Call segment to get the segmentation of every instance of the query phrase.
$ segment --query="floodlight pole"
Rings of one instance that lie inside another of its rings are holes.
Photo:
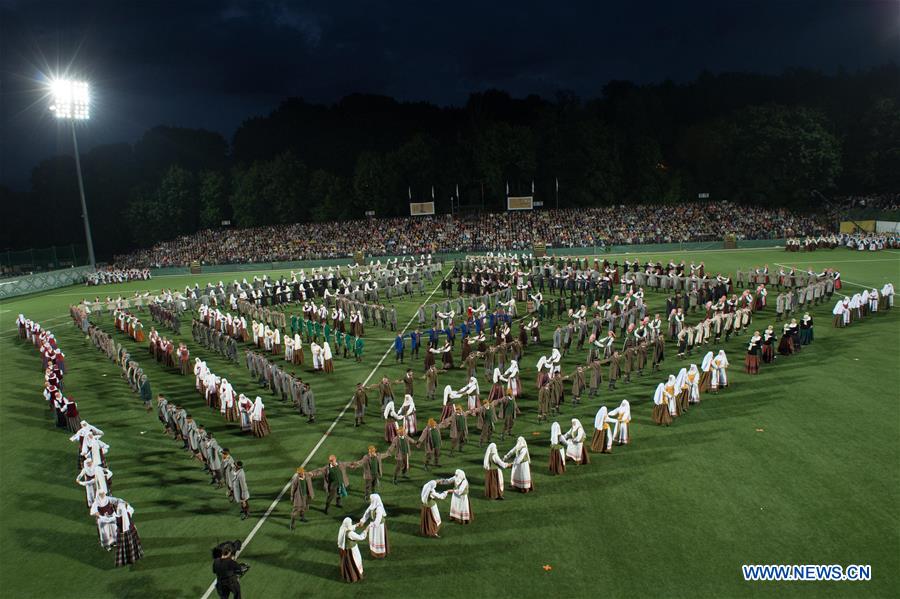
[[[89,262],[92,268],[96,268],[96,262],[87,208],[82,175],[79,152],[75,127],[75,119],[69,119],[72,133],[77,175],[80,197],[83,221],[87,246]]]

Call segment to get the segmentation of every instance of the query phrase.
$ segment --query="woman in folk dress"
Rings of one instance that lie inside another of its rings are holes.
[[[347,582],[354,583],[362,580],[364,575],[363,566],[361,555],[357,544],[366,539],[366,530],[361,533],[356,532],[351,518],[347,517],[343,521],[339,530],[337,542],[340,558],[340,570],[342,579]]]
[[[398,420],[402,420],[402,417],[396,412],[395,405],[392,399],[387,401],[383,410],[384,426],[384,435],[386,443],[390,444],[397,435],[398,431]]]
[[[116,509],[115,503],[110,498],[105,491],[99,491],[96,496],[90,510],[90,515],[96,518],[100,543],[107,551],[111,551],[115,543],[117,534],[117,529],[115,513]]]
[[[453,478],[445,480],[445,483],[454,485],[452,492],[450,513],[449,518],[461,524],[468,524],[474,519],[474,515],[471,511],[469,497],[469,491],[470,487],[464,471],[457,469]]]
[[[437,501],[445,499],[449,491],[439,492],[436,490],[437,480],[428,481],[423,487],[420,496],[421,500],[420,521],[420,535],[427,537],[439,537],[439,530],[442,523],[439,510],[437,506]]]
[[[333,356],[330,344],[328,341],[324,341],[322,348],[322,359],[324,372],[329,373],[334,373]]]
[[[612,437],[609,425],[613,420],[608,417],[608,410],[606,406],[602,406],[598,411],[595,416],[594,424],[595,428],[591,443],[591,449],[593,452],[606,453],[611,453]]]
[[[551,474],[559,475],[565,473],[565,459],[566,453],[565,440],[562,435],[561,428],[558,422],[554,422],[551,426],[550,445],[550,452],[549,469]]]
[[[630,425],[631,419],[630,402],[627,400],[623,400],[618,407],[610,411],[608,415],[615,418],[616,422],[613,434],[613,442],[618,445],[627,445],[630,441]]]
[[[672,422],[672,418],[669,410],[668,399],[666,395],[664,383],[659,383],[655,391],[653,400],[654,406],[652,412],[652,421],[658,425],[662,425],[669,426]]]
[[[373,492],[370,496],[370,502],[368,507],[359,521],[358,526],[363,527],[368,521],[368,536],[370,551],[373,558],[382,559],[390,552],[385,522],[386,512],[383,503],[379,494]]]
[[[496,443],[489,443],[483,459],[483,466],[485,473],[485,479],[484,494],[486,498],[493,499],[503,499],[504,483],[502,469],[509,467],[509,464],[502,460],[498,453]]]
[[[264,407],[261,397],[257,396],[250,415],[251,428],[255,437],[266,437],[270,432],[270,428],[265,414]]]
[[[104,467],[100,466],[95,467],[92,459],[87,458],[81,471],[75,479],[76,483],[84,487],[86,494],[86,503],[89,508],[93,505],[95,498],[99,492],[108,493],[108,479],[112,477],[112,472]]]
[[[511,468],[510,479],[512,487],[523,493],[534,491],[532,478],[530,472],[530,455],[525,437],[519,436],[515,446],[502,458],[508,462],[511,460]]]
[[[118,500],[115,516],[117,525],[116,556],[115,566],[119,567],[134,563],[143,557],[143,551],[142,544],[132,518],[134,511],[131,505],[123,500]]]
[[[699,384],[700,392],[705,393],[711,389],[712,377],[712,364],[714,356],[713,352],[709,351],[704,357],[701,366],[701,372]]]
[[[568,458],[575,463],[581,465],[585,465],[589,464],[589,457],[584,444],[586,437],[586,433],[581,422],[576,417],[571,420],[572,426],[565,436],[567,443],[566,453]]]
[[[405,394],[403,402],[398,413],[397,414],[403,419],[404,425],[408,434],[413,435],[417,433],[417,413],[415,403],[413,398],[410,394]]]

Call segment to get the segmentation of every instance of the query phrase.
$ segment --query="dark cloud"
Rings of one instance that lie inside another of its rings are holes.
[[[900,52],[900,5],[894,0],[756,0],[660,2],[359,2],[343,3],[221,0],[161,1],[0,1],[1,181],[23,186],[35,161],[68,146],[57,136],[40,97],[39,75],[70,65],[93,82],[99,99],[95,119],[84,133],[85,145],[132,140],[155,123],[206,127],[230,135],[243,118],[271,110],[283,96],[295,95],[326,103],[353,92],[382,93],[406,100],[426,100],[441,104],[462,104],[470,92],[498,86],[518,95],[533,93],[548,95],[563,87],[590,98],[610,79],[629,79],[639,82],[691,79],[701,70],[778,72],[794,65],[826,70],[863,68],[896,59]]]

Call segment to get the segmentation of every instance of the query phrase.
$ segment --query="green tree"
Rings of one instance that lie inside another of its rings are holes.
[[[201,227],[210,228],[219,226],[223,220],[227,219],[230,211],[228,181],[223,173],[216,171],[207,171],[200,174],[199,179],[199,196],[200,206],[199,223]]]

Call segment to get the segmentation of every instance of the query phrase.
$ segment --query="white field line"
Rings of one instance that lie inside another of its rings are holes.
[[[289,489],[291,484],[290,479],[242,543],[242,548],[235,557],[239,556],[246,548]],[[314,456],[340,420],[353,403],[352,397],[338,415],[304,460],[301,466],[305,468],[308,463]],[[385,352],[363,383],[365,386],[380,368],[393,349],[391,345]],[[203,595],[201,599],[208,599],[215,591],[216,582],[214,580]],[[417,316],[415,311],[412,316],[404,327],[400,334],[405,333]],[[426,305],[433,295],[441,287],[439,283],[421,305]],[[448,271],[441,281],[442,283],[452,271]]]

